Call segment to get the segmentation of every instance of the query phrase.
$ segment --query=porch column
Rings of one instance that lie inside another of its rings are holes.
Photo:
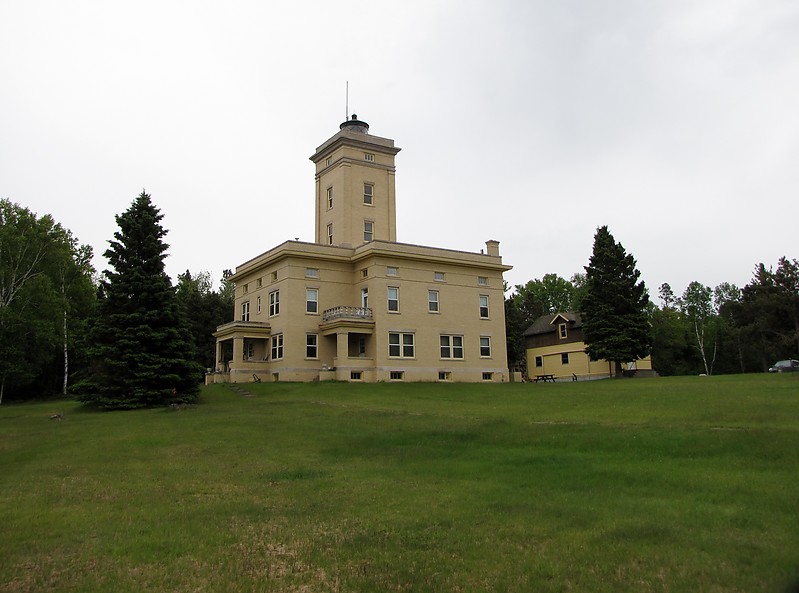
[[[215,345],[216,350],[215,363],[215,368],[217,371],[224,370],[219,367],[222,362],[222,346],[221,341],[217,339]]]
[[[337,364],[343,363],[348,357],[348,331],[340,331],[336,333],[337,349],[336,354],[337,360]]]
[[[239,362],[243,360],[244,354],[244,337],[233,337],[233,350],[232,365],[238,365]]]

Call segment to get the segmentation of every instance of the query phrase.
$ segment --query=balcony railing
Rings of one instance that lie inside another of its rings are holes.
[[[323,321],[330,321],[336,319],[349,319],[372,320],[373,317],[371,308],[362,307],[344,306],[337,306],[323,311]]]

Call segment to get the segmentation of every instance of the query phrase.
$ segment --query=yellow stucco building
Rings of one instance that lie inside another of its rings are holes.
[[[502,274],[511,268],[502,262],[497,241],[489,240],[478,253],[399,243],[396,239],[395,156],[400,150],[392,140],[369,134],[369,126],[354,115],[310,157],[315,167],[315,242],[287,241],[238,266],[230,279],[235,283],[236,321],[219,327],[216,332],[216,368],[207,376],[207,382],[290,381],[336,380],[347,381],[408,381],[499,382],[508,380]]]
[[[575,380],[607,378],[615,375],[615,363],[605,360],[591,360],[585,350],[586,345],[583,341],[582,320],[579,313],[568,312],[544,315],[540,317],[524,332],[528,374],[531,379],[546,377],[563,380]],[[627,363],[623,367],[626,373],[642,376],[654,375],[650,357],[648,357]]]

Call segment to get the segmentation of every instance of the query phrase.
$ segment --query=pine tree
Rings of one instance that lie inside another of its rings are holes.
[[[651,332],[647,314],[648,294],[644,282],[638,282],[640,273],[636,268],[636,260],[627,253],[621,244],[616,242],[606,226],[601,226],[595,234],[593,252],[586,270],[587,291],[582,303],[583,332],[587,352],[593,361],[603,359],[615,362],[617,376],[622,374],[622,363],[645,357],[651,352]]]
[[[105,254],[114,270],[106,270],[97,307],[98,313],[92,328],[90,352],[93,361],[88,378],[77,385],[73,391],[81,401],[112,409],[135,408],[192,402],[196,396],[202,371],[194,361],[194,348],[169,277],[165,272],[164,261],[168,247],[162,240],[166,233],[160,223],[163,216],[146,193],[142,192],[127,211],[116,217],[119,229]]]

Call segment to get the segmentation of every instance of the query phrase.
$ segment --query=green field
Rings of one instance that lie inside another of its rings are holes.
[[[0,406],[0,591],[179,592],[288,591],[305,592],[652,591],[717,592],[785,591],[799,581],[799,377],[765,375],[615,380],[582,383],[506,385],[388,384],[249,384],[250,398],[223,386],[206,387],[196,408],[102,413],[65,401]]]

